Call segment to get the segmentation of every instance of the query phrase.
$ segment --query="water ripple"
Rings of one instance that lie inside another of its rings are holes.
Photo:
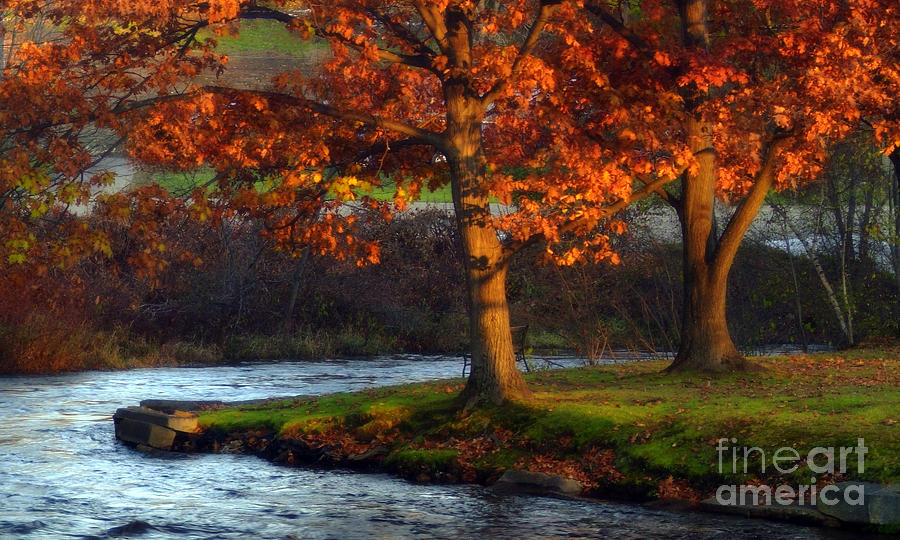
[[[429,358],[401,355],[367,360],[242,365],[207,368],[168,368],[37,377],[0,377],[0,509],[0,538],[51,538],[228,539],[257,538],[365,539],[398,538],[446,539],[465,538],[716,538],[734,540],[745,538],[821,538],[827,531],[765,522],[699,514],[666,513],[632,505],[510,496],[501,498],[478,486],[419,486],[386,475],[283,468],[250,456],[143,454],[115,441],[110,414],[118,407],[133,405],[144,399],[244,400],[280,396],[320,394],[457,376],[461,367],[458,358]]]

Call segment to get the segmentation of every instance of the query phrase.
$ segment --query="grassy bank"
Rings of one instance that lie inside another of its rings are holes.
[[[302,462],[323,454],[310,451],[324,449],[333,463],[374,455],[380,467],[419,481],[491,481],[509,467],[566,475],[581,481],[589,494],[641,499],[672,496],[697,500],[724,483],[808,484],[814,475],[820,484],[851,478],[883,483],[900,482],[900,348],[854,350],[847,353],[759,359],[769,369],[760,373],[711,378],[704,375],[661,375],[664,363],[654,362],[536,373],[527,377],[535,396],[530,401],[461,414],[455,400],[463,380],[453,380],[204,412],[200,423],[221,443],[258,451],[274,437],[285,451],[275,461]],[[845,474],[813,474],[805,464],[789,475],[774,474],[770,455],[777,448],[792,447],[803,457],[814,447],[854,447],[862,437],[869,450],[863,471],[852,456]],[[755,451],[744,475],[742,460],[734,473],[729,449],[721,472],[716,445],[721,438],[736,439],[732,447],[759,447],[767,453],[765,474]]]
[[[320,329],[305,327],[286,333],[275,334],[235,333],[218,342],[174,338],[163,340],[152,339],[125,329],[101,330],[87,324],[50,324],[45,320],[30,321],[15,326],[0,324],[0,374],[40,374],[92,370],[117,370],[141,368],[184,366],[210,366],[245,361],[318,360],[331,358],[366,357],[405,352],[428,354],[457,354],[465,345],[462,341],[456,343],[450,340],[442,347],[431,350],[406,350],[396,332],[389,329],[348,326],[344,328]],[[566,351],[563,339],[553,333],[539,332],[529,343],[532,349],[557,353]]]
[[[320,360],[327,358],[362,357],[397,352],[392,336],[358,331],[351,328],[333,331],[303,329],[287,334],[273,335],[251,334],[236,334],[228,337],[221,343],[206,343],[176,339],[157,341],[124,330],[102,331],[86,325],[69,329],[43,326],[21,326],[15,327],[0,325],[0,374],[42,374],[62,372],[94,370],[119,370],[141,368],[185,366],[212,366],[244,361]]]

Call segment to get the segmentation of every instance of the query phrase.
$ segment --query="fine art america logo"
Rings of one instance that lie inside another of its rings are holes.
[[[863,438],[858,438],[856,447],[814,447],[804,457],[793,447],[781,447],[768,454],[760,447],[738,447],[736,438],[720,438],[716,447],[718,454],[718,470],[720,474],[726,472],[730,461],[730,472],[736,474],[752,472],[748,461],[758,459],[761,474],[766,474],[769,463],[774,471],[784,474],[794,473],[804,462],[811,474],[828,475],[847,472],[848,464],[855,460],[858,474],[864,472],[864,462],[868,449]],[[843,491],[835,485],[829,485],[818,488],[816,478],[812,475],[809,484],[796,486],[780,485],[774,488],[764,485],[722,485],[717,489],[715,499],[721,505],[772,504],[786,505],[796,501],[801,505],[815,505],[817,501],[828,506],[842,503],[859,507],[864,504],[864,484],[849,484]]]

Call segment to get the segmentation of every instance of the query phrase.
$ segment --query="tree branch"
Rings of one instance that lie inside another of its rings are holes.
[[[539,11],[529,31],[528,35],[521,45],[517,55],[512,65],[509,76],[495,83],[493,87],[483,95],[481,100],[484,107],[491,103],[501,94],[506,90],[510,83],[510,79],[516,76],[520,70],[525,57],[529,56],[533,51],[540,36],[549,19],[559,6],[557,3],[546,3],[542,1]]]
[[[352,158],[339,163],[335,163],[328,166],[336,171],[341,171],[343,168],[352,163],[358,163],[376,155],[385,153],[395,149],[404,148],[421,145],[433,146],[429,142],[416,138],[411,137],[389,142],[384,141],[376,143],[352,157]]]
[[[244,9],[239,13],[239,18],[244,19],[262,19],[273,20],[287,24],[299,19],[295,16],[281,11],[258,5],[254,3]]]
[[[730,264],[724,264],[733,259],[749,227],[757,215],[769,189],[774,183],[776,173],[775,162],[781,149],[790,139],[790,133],[774,137],[768,144],[765,153],[763,164],[756,176],[756,180],[750,191],[740,204],[725,228],[717,247],[711,268],[717,273],[719,278],[724,278],[730,268]]]
[[[586,4],[585,8],[591,13],[598,17],[624,39],[638,50],[645,54],[652,56],[654,52],[654,48],[641,37],[626,26],[618,19],[606,10],[604,6],[595,0]]]
[[[388,14],[380,12],[374,9],[369,9],[368,12],[396,36],[418,51],[420,56],[426,56],[430,61],[434,55],[434,51],[430,48],[417,36],[408,28],[394,20]]]
[[[413,0],[413,5],[437,43],[442,53],[446,53],[449,47],[449,43],[447,37],[447,28],[445,23],[442,19],[438,10],[431,4],[426,5],[425,0]]]
[[[608,218],[621,211],[631,204],[657,192],[664,185],[673,180],[663,177],[645,184],[643,188],[632,193],[630,198],[621,200],[605,208],[596,216],[578,218],[565,223],[556,230],[562,234],[575,231],[579,228],[595,226],[600,220]],[[504,257],[508,258],[526,247],[547,239],[543,233],[538,233],[528,238],[518,242],[510,242],[504,246]]]
[[[446,144],[441,134],[406,124],[402,122],[382,118],[372,115],[349,111],[345,111],[329,105],[287,94],[258,90],[238,90],[226,87],[206,86],[201,89],[210,93],[231,96],[236,96],[242,94],[250,94],[297,107],[306,108],[313,112],[348,122],[359,122],[369,126],[385,129],[418,139],[433,146],[443,152],[447,151]]]

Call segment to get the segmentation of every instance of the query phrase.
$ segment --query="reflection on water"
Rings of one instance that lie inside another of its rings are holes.
[[[417,485],[384,475],[280,467],[249,456],[221,455],[145,455],[114,440],[111,414],[118,407],[137,404],[141,399],[239,400],[355,390],[375,386],[457,376],[461,367],[457,358],[424,358],[407,355],[370,360],[244,365],[208,368],[171,368],[113,372],[96,372],[57,376],[0,378],[0,534],[0,538],[332,538],[708,538],[819,538],[836,532],[701,514],[666,513],[635,505],[494,495],[480,486],[445,486]]]

